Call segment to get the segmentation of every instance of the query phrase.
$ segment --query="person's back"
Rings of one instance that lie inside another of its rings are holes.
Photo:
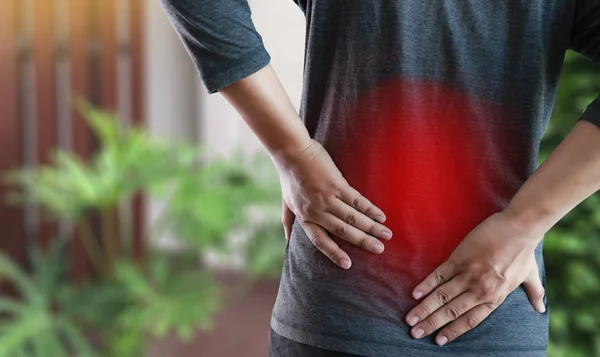
[[[394,233],[383,254],[372,254],[340,238],[344,231],[332,232],[332,238],[353,260],[351,269],[340,269],[314,246],[299,221],[295,221],[288,243],[280,288],[271,321],[272,331],[288,339],[324,349],[367,356],[545,356],[548,342],[548,312],[536,312],[522,286],[518,287],[480,324],[445,347],[436,346],[433,334],[421,339],[412,338],[405,315],[420,302],[411,297],[414,287],[445,261],[468,233],[493,213],[501,212],[537,167],[539,144],[551,114],[565,51],[572,48],[600,64],[600,0],[517,0],[484,2],[477,0],[399,1],[298,0],[307,20],[304,92],[300,114],[311,137],[323,145],[349,184],[387,213],[386,224]],[[240,1],[221,1],[212,9],[223,8],[239,23],[248,24],[249,17]],[[259,69],[267,60],[257,37],[254,46],[259,49],[247,62]],[[600,116],[600,99],[590,106],[583,118],[598,123]],[[545,284],[541,241],[534,250],[541,280]],[[191,53],[197,53],[189,32],[179,30]],[[217,91],[227,80],[211,82],[206,82],[210,91]],[[171,0],[167,8],[185,9],[186,2]]]
[[[296,224],[290,241],[280,291],[272,321],[275,331],[294,340],[323,347],[345,346],[345,351],[372,356],[429,356],[440,352],[431,339],[413,340],[403,319],[416,302],[410,295],[413,288],[447,258],[462,238],[482,220],[503,208],[537,166],[538,144],[549,118],[564,54],[569,45],[569,28],[574,8],[565,1],[372,1],[316,0],[304,4],[309,20],[307,50],[309,54],[303,104],[303,117],[313,137],[322,142],[349,183],[387,213],[387,223],[395,235],[381,256],[372,255],[340,240],[338,244],[355,260],[349,272],[337,269],[313,247]],[[548,314],[537,313],[520,287],[482,324],[443,350],[448,352],[481,357],[483,351],[505,356],[524,351],[523,356],[544,355],[548,336]]]

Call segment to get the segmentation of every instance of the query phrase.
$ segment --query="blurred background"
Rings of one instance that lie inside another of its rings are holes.
[[[0,357],[89,356],[124,357],[194,357],[267,356],[269,318],[276,295],[286,242],[280,222],[280,197],[278,176],[256,138],[219,94],[207,95],[192,63],[160,7],[155,0],[0,0],[0,227]],[[548,293],[551,309],[551,357],[600,356],[600,211],[600,196],[595,195],[576,208],[546,235],[545,246]],[[302,86],[304,17],[292,1],[250,0],[254,21],[272,57],[272,63],[294,104],[298,107]],[[586,105],[600,92],[600,70],[571,51],[567,56],[555,110],[543,143],[540,163],[567,134]]]

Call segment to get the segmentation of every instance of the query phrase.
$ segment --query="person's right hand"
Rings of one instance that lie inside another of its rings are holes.
[[[345,269],[351,268],[351,261],[348,255],[329,237],[328,232],[368,251],[377,254],[383,253],[384,247],[378,238],[388,240],[392,238],[392,231],[382,224],[386,218],[382,210],[377,207],[348,184],[325,149],[314,139],[306,148],[295,154],[281,155],[273,159],[279,172],[282,189],[283,207],[282,219],[286,233],[286,239],[290,238],[292,224],[296,218],[314,246],[339,266]]]
[[[348,184],[325,149],[316,141],[312,139],[305,125],[297,113],[271,66],[267,65],[259,71],[224,88],[219,91],[234,107],[265,146],[279,172],[284,205],[291,213],[284,210],[283,219],[288,238],[291,233],[291,226],[295,217],[314,245],[340,267],[347,269],[351,264],[350,257],[329,237],[328,232],[377,255],[385,249],[378,238],[389,240],[393,232],[381,224],[385,221],[384,213],[365,198]]]

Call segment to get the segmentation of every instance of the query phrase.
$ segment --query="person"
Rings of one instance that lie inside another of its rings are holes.
[[[587,107],[559,147],[538,167],[539,145],[552,110],[565,53],[569,48],[600,64],[600,0],[423,1],[409,0],[295,0],[306,19],[304,82],[300,113],[296,112],[270,64],[270,55],[256,30],[246,0],[160,0],[166,12],[194,62],[209,93],[219,92],[233,105],[267,149],[279,173],[282,191],[283,221],[286,233],[286,258],[271,321],[270,356],[463,356],[537,357],[547,355],[549,306],[545,294],[545,274],[542,250],[544,234],[569,211],[600,188],[600,96]]]

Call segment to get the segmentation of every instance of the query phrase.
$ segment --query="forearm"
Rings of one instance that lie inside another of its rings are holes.
[[[161,0],[160,2],[200,73],[209,93],[220,92],[237,110],[262,142],[272,156],[279,156],[283,153],[294,153],[308,146],[312,140],[269,63],[270,57],[263,44],[261,36],[255,29],[252,21],[250,8],[246,0]]]
[[[551,227],[582,201],[600,189],[600,128],[589,122],[582,120],[577,122],[574,128],[565,139],[552,153],[525,183],[503,211],[516,226],[531,232],[530,236],[540,240]]]
[[[221,94],[230,102],[257,136],[272,156],[290,153],[296,153],[309,145],[311,139],[307,130],[289,99],[271,66],[267,66],[261,70],[220,90]]]

